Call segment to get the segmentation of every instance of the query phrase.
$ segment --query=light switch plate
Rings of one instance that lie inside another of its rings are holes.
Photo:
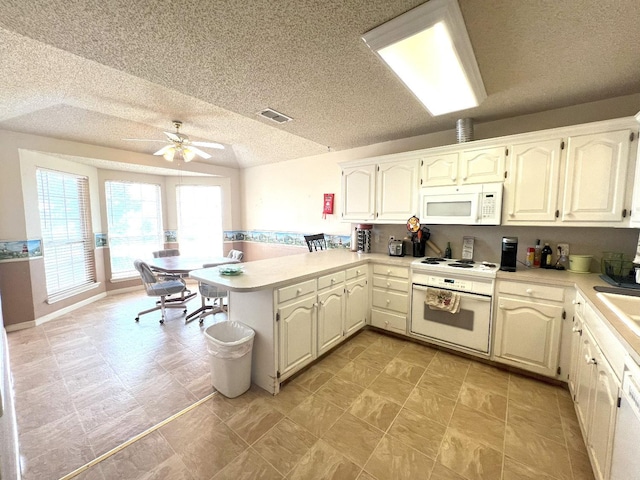
[[[566,257],[568,257],[569,253],[569,244],[567,243],[558,243],[557,246],[560,250],[560,255],[562,255]]]

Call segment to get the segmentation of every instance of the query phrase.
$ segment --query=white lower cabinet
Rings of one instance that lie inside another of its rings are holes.
[[[596,479],[601,480],[610,480],[611,459],[620,387],[620,382],[606,356],[600,347],[590,328],[598,329],[598,325],[592,324],[599,321],[594,313],[589,311],[590,307],[585,305],[586,314],[578,317],[579,323],[574,326],[575,331],[570,379],[575,408]],[[581,317],[588,317],[590,322]]]
[[[564,303],[564,289],[546,286],[503,281],[498,281],[498,290],[493,357],[495,361],[511,365],[546,376],[554,377],[558,376],[560,337],[563,317],[565,316]]]
[[[279,353],[278,370],[280,382],[285,379],[323,354],[366,325],[367,315],[369,306],[368,285],[369,270],[367,264],[345,270],[338,271],[309,280],[280,288],[275,291],[276,321],[279,331]]]
[[[344,320],[345,294],[344,277],[339,284],[335,286],[319,290],[318,295],[318,355],[323,354],[342,340],[344,335]]]
[[[409,310],[409,293],[410,289],[408,268],[378,264],[374,264],[371,296],[371,325],[380,328],[406,335],[407,331],[407,317]]]
[[[281,381],[309,363],[317,357],[317,320],[316,293],[314,288],[313,293],[307,294],[297,299],[278,305],[276,317],[279,325],[279,372]]]
[[[349,336],[357,331],[366,325],[369,308],[368,281],[368,266],[361,266],[354,268],[348,269],[346,273],[345,294],[346,292],[345,304],[344,335]]]

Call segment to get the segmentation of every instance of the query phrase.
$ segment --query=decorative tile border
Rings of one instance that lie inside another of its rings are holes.
[[[291,232],[259,231],[250,230],[252,231],[234,230],[236,231],[224,231],[223,238],[224,242],[244,241],[304,247],[306,248],[306,244],[303,233]],[[329,249],[336,249],[340,248],[349,249],[351,240],[349,235],[325,235],[327,245]]]
[[[95,247],[98,248],[103,248],[108,246],[108,237],[106,233],[95,233]]]
[[[4,262],[13,261],[17,261],[42,256],[42,243],[40,239],[33,240],[7,241],[0,241],[0,261]]]

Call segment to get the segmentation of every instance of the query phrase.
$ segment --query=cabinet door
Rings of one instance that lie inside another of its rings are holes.
[[[346,287],[346,294],[345,335],[350,335],[358,330],[366,324],[368,307],[368,291],[366,278],[360,278],[347,282]]]
[[[556,212],[558,204],[561,147],[562,139],[554,139],[549,141],[528,143],[511,146],[511,150],[507,177],[504,187],[504,207],[503,224],[518,224],[531,223],[540,224],[541,222],[552,223],[556,221]]]
[[[587,447],[590,452],[595,475],[598,480],[608,479],[611,466],[611,455],[613,448],[613,438],[617,408],[617,401],[619,393],[619,385],[614,373],[602,353],[598,350],[595,355],[595,373],[594,386],[590,403],[591,407],[591,419],[588,434]]]
[[[587,432],[590,421],[590,402],[594,388],[595,372],[594,363],[595,365],[595,357],[596,345],[588,329],[583,325],[580,344],[580,348],[576,386],[576,394],[574,399],[577,416],[583,428],[583,432]]]
[[[344,284],[339,285],[319,292],[318,297],[318,355],[320,355],[341,341],[343,335],[344,295]]]
[[[568,384],[569,389],[574,400],[577,393],[577,383],[580,365],[580,349],[583,326],[582,318],[576,313],[574,317],[572,329],[571,346],[570,369]]]
[[[427,156],[422,159],[421,164],[421,187],[443,186],[456,185],[458,174],[458,153],[448,153],[439,155]]]
[[[547,376],[556,376],[557,372],[560,336],[563,309],[562,305],[554,305],[517,299],[507,298],[500,296],[498,300],[499,309],[496,318],[495,355],[498,361],[515,365],[521,368]]]
[[[502,182],[504,177],[506,158],[506,147],[502,147],[482,148],[463,151],[460,155],[459,171],[460,170],[458,182],[461,184],[472,184],[492,182]]]
[[[377,196],[376,221],[399,221],[406,222],[407,218],[418,213],[417,193],[419,168],[417,159],[404,161],[380,164],[378,167],[376,188]]]
[[[316,358],[316,333],[317,329],[316,322],[316,295],[314,294],[299,300],[290,302],[284,306],[278,308],[279,322],[280,358],[279,362],[281,379],[288,373],[300,368]]]
[[[344,168],[342,174],[342,220],[373,220],[375,212],[375,186],[376,170],[375,165],[364,165],[366,166]]]
[[[562,218],[562,222],[623,222],[625,187],[629,158],[631,129],[618,131],[570,137],[568,141],[567,163]]]

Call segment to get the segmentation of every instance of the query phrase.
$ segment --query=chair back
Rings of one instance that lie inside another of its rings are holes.
[[[139,259],[134,261],[134,266],[139,273],[143,282],[146,287],[151,284],[157,283],[158,279],[157,278],[147,263]]]
[[[310,252],[320,250],[324,250],[327,248],[325,236],[322,232],[321,234],[307,235],[304,236],[306,242]]]
[[[241,261],[243,258],[244,254],[242,251],[233,249],[231,250],[230,250],[227,256],[227,257],[232,259],[234,260]]]
[[[165,249],[161,250],[152,252],[154,258],[158,258],[174,256],[180,256],[180,252],[179,249]]]

